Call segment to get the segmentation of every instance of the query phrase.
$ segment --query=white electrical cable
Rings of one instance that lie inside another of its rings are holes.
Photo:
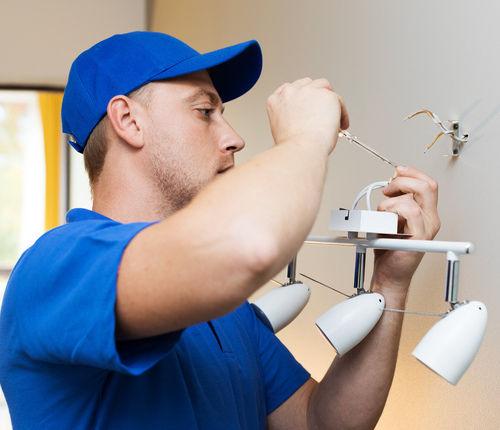
[[[352,206],[351,210],[355,210],[358,203],[361,198],[366,195],[366,202],[367,208],[370,212],[371,210],[370,197],[372,191],[375,189],[383,188],[389,184],[389,181],[378,181],[380,182],[375,182],[367,186],[359,193]]]

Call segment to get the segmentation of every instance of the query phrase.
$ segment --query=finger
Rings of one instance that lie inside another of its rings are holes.
[[[389,185],[383,189],[383,194],[389,197],[393,197],[405,194],[413,194],[415,201],[421,206],[424,211],[429,211],[433,212],[437,210],[438,192],[438,185],[436,181],[417,169],[406,167],[398,166],[398,172],[399,176],[391,181]]]
[[[287,82],[283,83],[280,87],[278,87],[274,93],[278,95],[289,89],[295,89],[304,87],[313,83],[313,79],[307,77],[305,78],[299,79],[293,82]]]
[[[340,124],[340,129],[345,129],[349,128],[350,122],[348,113],[346,105],[344,101],[341,96],[336,93],[333,87],[329,81],[324,78],[320,78],[310,82],[311,85],[317,88],[324,88],[334,92],[337,97],[341,109]]]
[[[437,192],[437,182],[432,178],[418,169],[412,167],[402,165],[398,166],[396,171],[398,175],[397,177],[402,177],[413,178],[417,180],[420,180],[429,184],[432,188],[436,188]]]
[[[395,213],[405,220],[403,229],[403,233],[412,234],[414,239],[431,238],[432,232],[427,231],[424,217],[420,207],[409,195],[404,195],[402,196],[396,197],[382,201],[378,206],[378,210]]]
[[[338,96],[339,102],[340,102],[341,110],[340,127],[343,131],[349,128],[350,122],[349,115],[347,110],[346,105],[342,97]]]
[[[383,190],[383,194],[390,198],[394,197],[411,194],[417,203],[426,211],[436,211],[438,198],[437,190],[429,183],[411,178],[396,178],[385,188]]]
[[[321,78],[319,79],[311,80],[310,84],[315,87],[318,88],[324,88],[334,92],[333,86],[331,84],[326,78]]]
[[[406,223],[404,227],[404,232],[413,234],[414,238],[433,239],[439,230],[441,223],[437,211],[426,213],[414,199],[409,195],[404,195],[384,200],[378,205],[378,210],[382,211],[393,212],[404,218]]]
[[[435,180],[420,170],[413,167],[401,165],[397,167],[398,173],[401,176],[407,177],[411,177],[432,183],[433,182],[435,182]]]
[[[336,93],[333,87],[329,81],[324,78],[320,78],[322,79],[317,79],[311,82],[311,85],[317,88],[324,88],[329,90],[335,93],[338,99],[341,108],[340,127],[341,129],[345,129],[349,128],[350,122],[349,117],[345,103],[341,96]]]

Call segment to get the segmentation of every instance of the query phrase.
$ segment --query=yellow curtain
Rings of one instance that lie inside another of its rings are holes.
[[[46,231],[59,225],[60,179],[60,150],[62,129],[61,124],[60,115],[63,93],[55,92],[39,92],[39,101],[45,145],[46,177],[45,226]]]

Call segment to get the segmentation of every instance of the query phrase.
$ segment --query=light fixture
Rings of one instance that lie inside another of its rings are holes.
[[[357,290],[357,295],[338,304],[317,319],[316,323],[321,331],[341,356],[365,337],[378,320],[375,299],[370,300],[373,294],[365,293],[363,289],[365,257],[363,251],[367,248],[424,252],[447,253],[447,271],[445,300],[453,307],[425,336],[412,353],[416,358],[453,385],[457,384],[474,359],[484,338],[487,322],[487,309],[483,303],[476,301],[458,303],[459,258],[463,254],[471,254],[476,250],[471,242],[452,242],[421,240],[405,240],[389,238],[378,238],[367,235],[366,239],[357,237],[357,234],[350,234],[348,238],[309,237],[306,243],[314,244],[351,245],[356,246],[355,286]],[[350,323],[346,327],[344,314],[349,316]],[[352,336],[352,341],[344,340],[342,336]],[[361,332],[361,327],[365,327],[366,333]],[[382,313],[383,306],[381,305],[379,318]]]
[[[367,334],[371,331],[381,317],[385,303],[383,296],[377,293],[367,292],[346,299],[330,309],[315,320],[316,325],[325,337],[334,348],[340,357],[350,350],[365,338]]]
[[[445,300],[451,304],[452,310],[433,326],[413,351],[413,355],[420,361],[455,386],[471,364],[477,353],[484,337],[487,323],[487,310],[485,305],[478,301],[458,303],[459,254],[454,250],[447,250],[447,257],[448,262],[446,284]]]
[[[365,274],[366,248],[362,247],[356,247],[356,259],[354,277],[354,287],[356,288],[357,294],[337,304],[315,320],[317,326],[321,332],[334,348],[339,356],[343,355],[363,340],[376,324],[382,315],[385,304],[384,298],[381,294],[370,292],[366,292],[363,287]]]
[[[484,303],[473,301],[459,305],[452,310],[430,329],[414,350],[412,354],[420,361],[455,386],[471,364],[477,353],[484,337],[487,323],[487,311]]]
[[[310,290],[309,286],[295,279],[296,273],[296,257],[288,266],[288,282],[281,286],[272,290],[256,300],[251,304],[258,318],[269,328],[275,333],[277,333],[297,317],[306,305],[310,297]]]
[[[378,322],[384,311],[408,312],[403,310],[385,308],[385,300],[381,294],[364,290],[366,250],[371,249],[446,253],[448,265],[445,300],[451,304],[452,310],[445,314],[439,322],[432,327],[412,353],[416,358],[455,386],[475,358],[484,337],[487,321],[487,311],[485,305],[478,301],[458,303],[458,284],[460,255],[474,253],[475,247],[471,242],[457,242],[408,239],[407,235],[397,235],[397,221],[392,213],[371,211],[369,206],[369,196],[372,190],[387,183],[372,183],[361,192],[350,210],[331,211],[330,230],[347,231],[347,237],[328,237],[310,236],[304,243],[311,244],[346,246],[355,246],[356,256],[354,279],[355,295],[351,296],[345,294],[348,298],[330,309],[315,320],[317,326],[339,355],[344,355],[362,341]],[[296,257],[288,266],[288,283],[266,294],[252,304],[258,317],[272,330],[276,333],[291,322],[304,308],[310,298],[310,288],[295,279]],[[357,201],[366,194],[368,211],[360,211],[356,209]],[[367,150],[392,165],[392,163],[369,148]],[[381,238],[377,236],[382,233],[391,234],[391,238]],[[366,147],[350,135],[346,137],[364,147]],[[366,233],[366,238],[357,237],[360,232]]]
[[[308,302],[310,295],[310,289],[306,284],[298,282],[299,283],[287,284],[272,290],[252,303],[255,313],[264,323],[268,327],[275,333],[279,332],[298,316]]]
[[[484,337],[487,321],[487,309],[483,303],[476,301],[458,303],[459,256],[471,254],[476,250],[471,242],[436,241],[424,240],[406,240],[391,238],[378,238],[373,235],[362,238],[350,233],[348,237],[327,237],[311,236],[307,238],[305,244],[314,244],[356,247],[356,259],[354,285],[357,291],[355,295],[346,299],[333,307],[316,319],[316,325],[339,355],[344,355],[364,338],[376,324],[384,311],[395,311],[386,308],[383,295],[363,290],[366,248],[378,249],[446,253],[448,264],[445,301],[451,303],[452,309],[435,324],[413,351],[413,355],[420,361],[455,386],[475,358]],[[288,283],[266,294],[252,304],[256,313],[275,334],[291,322],[304,308],[310,298],[310,288],[295,279],[296,258],[288,267]]]

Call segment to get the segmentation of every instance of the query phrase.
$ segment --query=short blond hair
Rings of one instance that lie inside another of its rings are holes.
[[[107,130],[109,121],[106,114],[96,126],[90,134],[83,152],[84,162],[85,168],[89,177],[89,181],[92,193],[104,166],[106,155],[108,151],[108,139]],[[147,107],[150,105],[150,101],[153,93],[152,89],[152,85],[149,83],[142,86],[138,89],[130,93],[128,97],[138,102]]]

